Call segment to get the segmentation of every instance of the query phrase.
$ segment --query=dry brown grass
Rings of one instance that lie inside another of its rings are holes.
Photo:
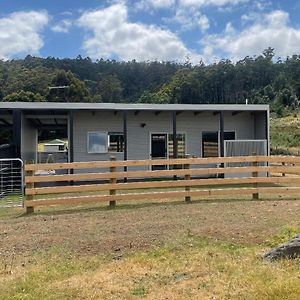
[[[94,272],[80,276],[74,276],[58,284],[56,288],[76,290],[80,298],[89,299],[134,299],[138,296],[143,296],[147,299],[296,299],[300,292],[300,279],[298,275],[299,269],[298,262],[282,262],[271,265],[262,262],[257,256],[257,249],[230,249],[230,245],[206,243],[196,238],[190,238],[184,243],[180,243],[173,247],[160,249],[140,254],[127,258],[122,261],[109,262],[104,268],[100,268]]]
[[[39,253],[34,256],[35,262],[29,265],[25,271],[7,275],[5,281],[0,284],[1,293],[0,299],[54,299],[136,299],[140,297],[148,299],[298,299],[300,292],[299,260],[268,263],[261,261],[262,247],[247,247],[240,245],[213,241],[209,239],[195,236],[189,236],[162,247],[156,247],[145,251],[123,256],[105,256],[79,257],[73,253],[59,248],[53,249],[47,253]]]
[[[1,211],[0,219],[0,299],[137,299],[141,297],[147,299],[299,299],[300,289],[300,260],[266,263],[261,260],[261,254],[271,247],[288,239],[300,230],[300,202],[296,200],[256,201],[235,201],[230,199],[222,201],[205,201],[188,204],[182,203],[162,203],[123,205],[112,210],[102,207],[83,207],[69,210],[65,208],[41,209],[36,216],[19,216],[20,210]]]

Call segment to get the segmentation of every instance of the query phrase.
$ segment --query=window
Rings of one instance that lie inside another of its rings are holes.
[[[108,134],[108,151],[113,152],[123,152],[124,150],[124,137],[123,133],[119,132],[111,132],[109,133]]]
[[[186,152],[185,150],[186,146],[186,137],[184,133],[180,133],[176,135],[177,137],[177,157],[180,158],[185,158]],[[173,158],[174,157],[173,150],[173,134],[169,134],[168,137],[168,148],[169,158]]]
[[[202,135],[202,157],[218,157],[219,155],[219,138],[217,130],[216,132],[203,132]],[[235,132],[231,131],[227,131],[229,132],[224,132],[224,140],[235,140]]]
[[[107,134],[104,132],[88,132],[87,140],[88,148],[88,153],[106,153],[107,151]]]
[[[224,132],[224,140],[235,140],[235,132]]]

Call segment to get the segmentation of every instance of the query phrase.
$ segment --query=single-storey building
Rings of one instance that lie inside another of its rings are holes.
[[[44,143],[44,152],[51,152],[55,153],[60,152],[66,152],[67,150],[67,143],[62,140],[58,139],[55,139],[48,142]]]
[[[50,103],[0,102],[0,130],[6,129],[11,131],[11,143],[15,145],[15,156],[27,160],[37,160],[37,144],[38,130],[45,129],[53,130],[58,129],[65,129],[68,133],[68,158],[69,162],[78,161],[108,160],[113,155],[118,160],[136,159],[175,158],[187,155],[199,157],[245,155],[250,155],[254,153],[265,155],[269,155],[269,105],[230,105],[158,104],[124,104],[102,103]]]

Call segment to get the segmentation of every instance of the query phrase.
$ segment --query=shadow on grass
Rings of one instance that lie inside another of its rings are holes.
[[[16,218],[23,217],[30,217],[34,215],[55,215],[74,214],[78,214],[86,212],[95,212],[129,210],[134,210],[146,208],[157,207],[175,206],[190,205],[209,204],[224,203],[230,203],[249,202],[253,203],[257,202],[290,201],[299,201],[299,198],[295,197],[287,198],[281,197],[275,198],[263,198],[256,200],[250,198],[238,198],[216,199],[197,199],[187,202],[178,200],[162,202],[154,202],[126,204],[120,203],[113,207],[108,206],[96,206],[97,204],[93,206],[87,206],[59,207],[55,206],[51,207],[47,210],[37,210],[33,213],[28,213],[24,212],[17,215]]]

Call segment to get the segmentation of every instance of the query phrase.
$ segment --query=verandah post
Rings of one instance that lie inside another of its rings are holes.
[[[109,204],[110,207],[114,207],[116,206],[116,202],[115,200],[111,200]],[[110,178],[110,183],[112,184],[116,184],[117,182],[117,178]],[[113,196],[111,195],[116,195],[116,190],[114,189],[110,189],[109,192],[110,195]],[[111,166],[110,169],[110,173],[112,173],[116,172],[116,168],[115,166]],[[111,158],[110,156],[110,161],[112,162],[116,161],[116,158],[112,156]]]
[[[26,201],[30,201],[34,200],[34,195],[27,195],[26,193],[26,189],[33,188],[34,188],[34,183],[29,182],[31,183],[27,183],[25,188],[26,200]],[[25,178],[28,177],[32,177],[34,175],[34,171],[32,170],[27,170],[25,174]],[[34,213],[34,207],[32,206],[27,206],[26,204],[26,213]],[[28,161],[27,164],[33,164],[33,161]]]
[[[252,195],[252,199],[255,200],[259,199],[259,193],[253,193]],[[252,173],[252,177],[255,178],[259,177],[258,176],[258,172],[257,171],[253,171]],[[256,160],[252,162],[252,166],[254,167],[258,167],[258,163],[257,158]],[[257,181],[253,183],[253,187],[257,189],[258,187],[258,183]],[[256,153],[253,153],[253,156],[256,156]]]
[[[184,169],[190,170],[190,163],[186,163],[188,164],[184,164]],[[186,174],[185,176],[185,180],[189,180],[187,181],[191,180],[191,176],[190,174]],[[191,200],[191,196],[189,195],[190,196],[185,196],[185,200],[186,202],[190,202]],[[185,186],[185,190],[186,192],[190,192],[190,186],[189,184]],[[190,158],[190,156],[188,155],[186,155],[186,159]]]

